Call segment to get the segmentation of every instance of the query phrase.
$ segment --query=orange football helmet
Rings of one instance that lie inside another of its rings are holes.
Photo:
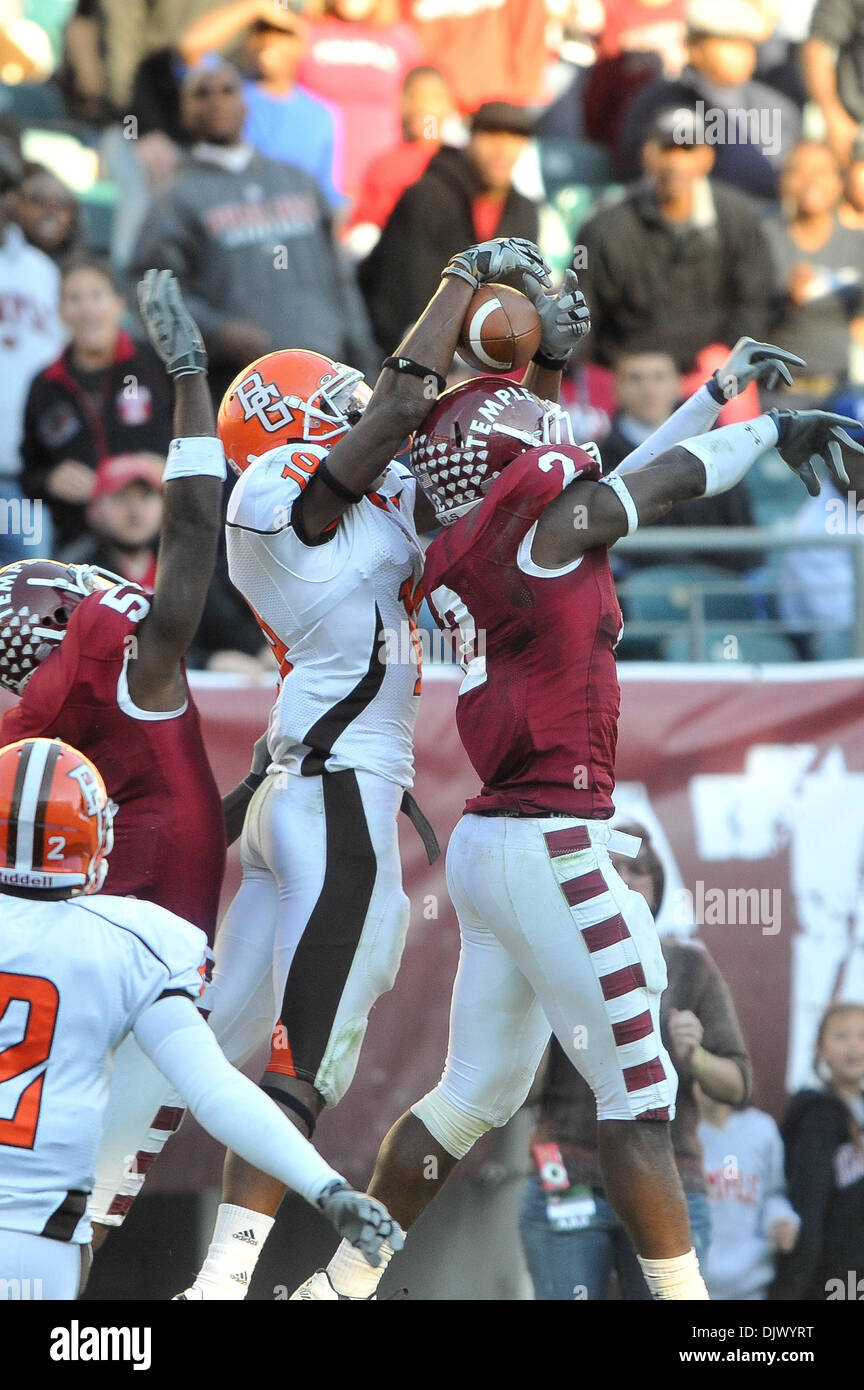
[[[250,363],[235,378],[224,395],[218,412],[217,429],[228,462],[236,473],[241,473],[258,457],[291,440],[322,444],[329,448],[356,423],[372,396],[361,372],[310,350],[290,349],[270,353]]]
[[[35,896],[47,891],[56,896],[77,896],[99,892],[104,883],[113,842],[113,818],[117,808],[109,798],[102,777],[93,763],[76,749],[58,739],[34,738],[19,741],[0,749],[0,883]]]

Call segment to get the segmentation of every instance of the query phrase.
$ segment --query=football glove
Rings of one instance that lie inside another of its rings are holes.
[[[819,496],[821,485],[814,468],[814,463],[821,459],[836,483],[844,488],[849,486],[849,479],[843,462],[841,446],[864,453],[864,446],[849,437],[847,429],[860,429],[860,421],[845,416],[817,410],[798,411],[790,410],[771,410],[769,415],[776,425],[778,432],[777,451],[793,472],[800,477],[811,496]]]
[[[383,1204],[365,1194],[353,1190],[344,1182],[330,1183],[318,1199],[317,1204],[343,1238],[360,1251],[371,1266],[376,1268],[381,1264],[380,1248],[387,1241],[394,1252],[401,1250],[404,1244],[404,1235],[398,1223],[391,1217]]]
[[[141,315],[151,342],[164,364],[168,374],[173,378],[207,372],[207,356],[202,337],[197,325],[185,305],[177,280],[172,271],[151,269],[147,271],[138,286],[138,297]]]
[[[712,379],[718,399],[729,400],[739,395],[751,382],[756,382],[767,390],[775,390],[782,378],[790,387],[794,384],[788,366],[799,367],[807,366],[804,360],[794,354],[774,345],[760,342],[745,336],[738,340],[724,363],[714,374]]]
[[[533,242],[520,238],[496,238],[473,246],[452,257],[442,273],[442,278],[456,276],[466,281],[476,290],[483,284],[496,281],[502,277],[520,271],[527,274],[547,287],[551,285],[549,269],[538,248]]]
[[[540,318],[542,333],[538,355],[547,360],[542,365],[563,367],[569,358],[575,343],[590,331],[590,312],[583,294],[578,288],[578,277],[573,269],[567,269],[561,287],[557,294],[546,294],[537,279],[523,271],[524,292],[534,305]]]

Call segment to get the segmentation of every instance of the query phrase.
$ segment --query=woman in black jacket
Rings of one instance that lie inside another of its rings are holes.
[[[61,314],[70,332],[70,344],[59,359],[34,377],[25,410],[22,483],[26,496],[45,499],[52,513],[56,548],[69,544],[85,529],[84,511],[93,491],[96,469],[102,459],[118,455],[148,453],[164,458],[171,438],[171,405],[164,372],[153,351],[121,330],[124,302],[111,267],[97,259],[81,255],[65,263],[62,274]]]
[[[834,1003],[824,1012],[817,1035],[815,1067],[825,1084],[822,1089],[802,1089],[791,1100],[782,1129],[786,1153],[788,1195],[803,1223],[793,1252],[780,1258],[770,1298],[781,1301],[859,1299],[864,1291],[864,1025],[864,1003]]]

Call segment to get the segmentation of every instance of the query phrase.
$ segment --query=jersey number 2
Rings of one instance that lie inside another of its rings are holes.
[[[51,1050],[59,1005],[59,994],[55,985],[48,978],[0,972],[0,1024],[12,1002],[23,1002],[29,1006],[26,1027],[22,1039],[0,1051],[0,1085],[46,1062]],[[35,1142],[45,1076],[44,1068],[22,1091],[11,1119],[0,1118],[0,1144],[23,1149],[33,1149]]]

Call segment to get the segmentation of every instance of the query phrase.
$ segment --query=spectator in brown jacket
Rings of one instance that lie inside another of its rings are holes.
[[[540,1111],[531,1149],[538,1171],[527,1185],[520,1224],[524,1251],[538,1301],[605,1300],[612,1271],[616,1272],[624,1300],[650,1300],[630,1238],[605,1196],[598,1162],[595,1100],[590,1090],[553,1038],[541,1086]],[[739,1107],[748,1104],[751,1086],[751,1068],[731,997],[717,966],[702,946],[668,937],[660,940],[670,980],[661,1000],[661,1036],[678,1072],[678,1094],[671,1138],[689,1209],[693,1244],[700,1262],[710,1241],[710,1215],[697,1128],[700,1119],[693,1081],[710,1097]],[[635,861],[613,854],[616,869],[631,889],[640,892],[656,914],[662,898],[665,871],[642,826],[617,827],[642,837],[643,845]]]

